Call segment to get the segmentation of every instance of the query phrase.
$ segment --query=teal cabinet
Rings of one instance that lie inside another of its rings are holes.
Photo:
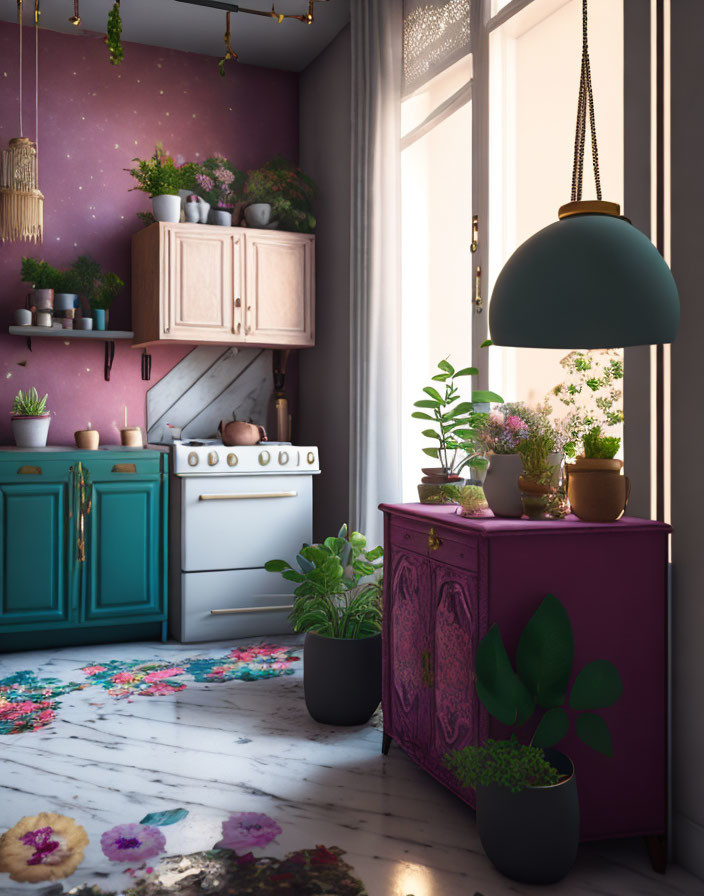
[[[160,544],[160,504],[161,482],[156,480],[93,482],[92,503],[88,536],[86,570],[88,582],[85,618],[90,621],[159,614],[162,609],[160,562],[161,553]]]
[[[47,450],[30,452],[9,450],[0,453],[0,651],[122,638],[154,637],[165,634],[167,606],[167,536],[168,455],[149,449],[140,452],[117,449],[94,452]]]
[[[69,551],[68,506],[68,484],[59,482],[32,482],[28,483],[8,483],[0,485],[0,534],[2,544],[0,580],[1,584],[0,621],[5,625],[69,622],[71,610],[68,555]]]

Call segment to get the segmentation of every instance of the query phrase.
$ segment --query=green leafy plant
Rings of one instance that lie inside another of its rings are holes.
[[[115,1],[108,15],[105,42],[108,48],[110,61],[112,65],[119,65],[122,61],[124,57],[124,52],[121,43],[122,23],[120,13],[120,0]]]
[[[506,740],[497,740],[489,739],[481,746],[449,751],[443,758],[443,764],[453,772],[463,786],[474,788],[496,784],[516,793],[530,786],[538,787],[556,785],[561,779],[560,773],[546,760],[542,749],[535,746],[521,744],[516,737]]]
[[[568,457],[575,457],[585,433],[595,426],[608,427],[618,426],[624,420],[621,383],[623,379],[623,364],[621,351],[614,349],[588,351],[573,351],[562,359],[561,364],[566,374],[566,379],[553,388],[551,395],[556,397],[570,411],[564,423],[568,438],[563,450]]]
[[[283,157],[278,156],[259,169],[248,171],[243,198],[248,203],[269,203],[272,207],[272,219],[278,221],[283,229],[296,232],[314,232],[316,225],[316,220],[313,214],[313,201],[317,192],[314,181],[299,168]]]
[[[31,417],[40,416],[44,416],[48,413],[46,409],[48,394],[46,394],[40,399],[36,388],[33,387],[26,392],[19,390],[13,401],[11,413],[16,416],[27,416]]]
[[[297,557],[299,571],[283,560],[270,560],[265,565],[266,571],[279,573],[287,580],[296,583],[294,606],[291,617],[295,632],[310,631],[329,638],[358,639],[377,634],[381,631],[382,612],[381,603],[382,585],[380,577],[383,552],[381,546],[368,551],[365,537],[357,532],[348,533],[347,525],[343,525],[336,537],[327,537],[322,544],[304,545]]]
[[[549,455],[555,451],[556,443],[554,434],[549,430],[533,431],[526,439],[518,443],[517,450],[521,457],[523,468],[523,477],[531,482],[542,485],[547,485],[551,480],[553,473],[553,466],[550,462]]]
[[[148,193],[151,198],[161,195],[178,195],[179,189],[192,189],[199,166],[192,163],[177,166],[173,158],[166,153],[161,144],[157,144],[153,155],[150,159],[142,160],[137,157],[132,160],[138,163],[137,167],[125,169],[137,182],[137,186],[131,190],[138,190]]]
[[[76,260],[71,268],[75,281],[77,293],[86,300],[92,308],[101,309],[109,309],[117,295],[124,286],[124,282],[113,272],[103,272],[100,264],[89,256],[83,255]]]
[[[613,756],[613,745],[607,722],[595,710],[613,706],[622,694],[622,683],[618,670],[607,660],[599,659],[586,664],[580,671],[569,690],[574,658],[574,637],[570,619],[564,606],[554,595],[548,595],[527,623],[518,640],[515,671],[506,651],[497,624],[493,625],[479,643],[475,661],[477,695],[490,714],[506,727],[520,728],[528,723],[537,711],[540,716],[528,744],[542,749],[555,746],[568,732],[571,723],[565,707],[576,713],[576,733],[585,744],[604,755]],[[483,747],[469,746],[444,757],[457,768],[475,768],[482,762],[473,755]],[[510,739],[517,737],[512,730]]]
[[[483,510],[488,506],[483,488],[477,485],[467,484],[462,486],[454,483],[443,483],[439,489],[440,493],[436,500],[428,499],[426,503],[451,503],[460,505],[465,515],[475,514]]]
[[[465,466],[484,468],[488,465],[486,459],[477,455],[479,429],[486,424],[488,413],[477,411],[475,404],[501,402],[502,398],[492,391],[473,390],[471,401],[462,400],[456,381],[460,378],[477,375],[478,370],[472,366],[457,370],[445,359],[438,363],[438,372],[431,379],[440,384],[441,393],[435,386],[427,386],[422,389],[426,397],[415,402],[414,407],[421,409],[412,413],[413,418],[432,422],[434,426],[423,431],[423,435],[435,442],[434,446],[422,448],[425,454],[439,461],[442,468],[448,476],[457,476]]]
[[[582,440],[585,458],[611,459],[614,458],[620,446],[621,440],[619,437],[607,436],[601,436],[601,427],[595,426],[583,435]]]
[[[21,281],[31,283],[35,289],[52,289],[56,292],[63,293],[76,293],[76,281],[72,270],[65,271],[55,268],[44,261],[31,257],[23,257],[21,265]]]

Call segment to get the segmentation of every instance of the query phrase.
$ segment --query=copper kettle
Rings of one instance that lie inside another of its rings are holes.
[[[218,428],[224,446],[244,446],[255,445],[261,441],[267,441],[267,435],[265,429],[261,426],[251,423],[236,420],[226,421],[224,420],[219,423]]]

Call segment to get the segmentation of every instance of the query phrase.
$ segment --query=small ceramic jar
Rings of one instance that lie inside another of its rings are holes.
[[[139,448],[143,447],[142,431],[140,427],[136,426],[134,427],[128,427],[120,429],[121,441],[122,446]]]
[[[84,450],[97,450],[99,446],[99,432],[96,430],[79,430],[74,433],[75,442],[78,448]]]
[[[82,317],[77,323],[79,324],[79,328],[83,330],[93,330],[93,319],[90,317]]]
[[[42,310],[36,310],[36,326],[43,327],[52,328],[52,314],[50,311]]]
[[[15,309],[14,316],[14,324],[17,326],[30,326],[32,323],[32,313],[29,309],[23,308]]]
[[[73,329],[74,325],[74,320],[71,318],[63,318],[61,322],[63,329]]]

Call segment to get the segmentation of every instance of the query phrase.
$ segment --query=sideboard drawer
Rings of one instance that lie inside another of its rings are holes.
[[[402,525],[394,520],[391,527],[391,544],[450,565],[473,571],[478,570],[478,555],[477,538],[472,535],[461,535],[439,526],[419,524],[404,521]]]

